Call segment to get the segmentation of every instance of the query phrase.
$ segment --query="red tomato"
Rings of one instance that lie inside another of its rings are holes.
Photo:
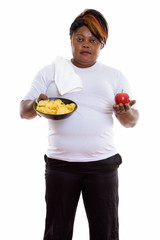
[[[122,92],[117,94],[115,97],[115,101],[117,105],[118,104],[123,103],[121,104],[129,103],[130,102],[129,97],[129,95],[128,94],[123,92],[123,89]]]

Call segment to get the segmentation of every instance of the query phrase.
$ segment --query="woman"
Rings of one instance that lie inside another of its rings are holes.
[[[113,112],[124,127],[132,127],[136,125],[139,115],[135,105],[135,100],[131,100],[128,104],[115,104],[115,95],[123,89],[131,96],[131,94],[128,82],[120,72],[97,61],[99,55],[101,50],[105,46],[108,36],[108,25],[102,14],[92,9],[88,9],[83,12],[75,19],[70,28],[70,36],[73,59],[61,61],[59,65],[56,61],[52,64],[42,69],[36,76],[29,91],[21,103],[20,114],[22,118],[31,119],[37,116],[37,114],[32,107],[36,100],[45,100],[51,97],[62,97],[71,99],[78,104],[78,108],[72,116],[66,119],[57,121],[49,120],[48,150],[45,156],[46,166],[46,204],[47,208],[44,240],[71,240],[72,238],[74,220],[77,206],[80,194],[82,194],[89,224],[90,234],[90,240],[119,240],[118,223],[118,175],[117,170],[122,161],[120,156],[117,152],[113,137],[113,120],[112,118]],[[68,70],[72,72],[73,79],[66,78],[74,84],[76,80],[81,84],[79,89],[75,90],[61,92],[57,76],[58,66],[63,77],[59,77],[62,87],[65,85],[64,79]]]

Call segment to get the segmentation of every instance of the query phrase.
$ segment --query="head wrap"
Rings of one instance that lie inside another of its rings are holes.
[[[103,45],[106,43],[108,36],[108,24],[105,19],[103,15],[99,12],[95,10],[91,9],[85,9],[81,14],[77,16],[77,17],[72,24],[70,30],[70,36],[72,36],[73,32],[80,27],[84,25],[87,26],[92,33]]]

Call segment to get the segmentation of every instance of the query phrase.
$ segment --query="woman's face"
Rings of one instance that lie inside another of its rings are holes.
[[[73,55],[72,63],[76,66],[82,68],[90,67],[90,66],[94,65],[99,55],[101,48],[101,44],[99,40],[94,36],[86,26],[83,26],[78,29],[78,30],[74,32],[71,38],[72,55]]]

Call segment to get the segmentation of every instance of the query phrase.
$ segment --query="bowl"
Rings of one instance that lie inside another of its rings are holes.
[[[72,112],[64,114],[48,114],[40,112],[36,110],[37,103],[35,102],[33,106],[34,110],[38,113],[37,114],[45,118],[53,120],[59,120],[64,119],[69,117],[75,112],[77,108],[77,104],[73,101],[69,99],[63,98],[49,98],[49,100],[53,100],[54,101],[58,99],[59,99],[65,104],[67,104],[74,103],[76,106],[74,110]]]

